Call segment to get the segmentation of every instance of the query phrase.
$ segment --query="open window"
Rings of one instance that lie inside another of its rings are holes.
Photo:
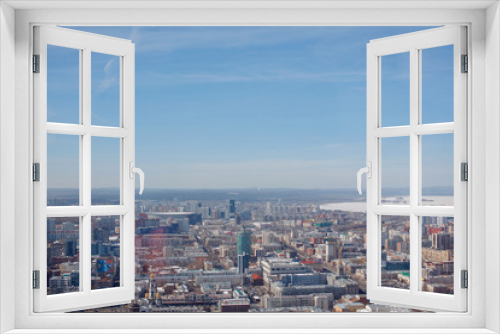
[[[134,166],[134,44],[127,40],[53,27],[40,26],[34,28],[34,54],[33,58],[34,86],[34,182],[34,232],[34,312],[65,311],[131,302],[134,297],[134,174],[137,170]],[[77,200],[48,200],[47,190],[56,186],[61,174],[73,177]],[[115,195],[107,205],[93,205],[98,194],[97,187],[104,187]],[[107,279],[96,280],[96,275]]]
[[[467,100],[467,67],[466,28],[454,26],[433,29],[371,41],[367,46],[367,266],[367,297],[372,302],[433,310],[466,311],[466,290],[462,284],[467,274],[467,240],[466,236],[467,214],[467,124],[466,120]],[[428,200],[429,190],[433,185],[430,179],[448,179],[454,203],[443,203]],[[384,189],[398,178],[402,181],[397,185],[408,192],[393,200],[384,197]],[[438,63],[432,59],[435,53],[448,53],[448,63]],[[433,90],[428,89],[429,80],[443,80]],[[427,103],[429,95],[439,96],[433,103]],[[391,82],[396,77],[403,78],[404,84]],[[432,174],[444,169],[440,176]],[[434,170],[433,165],[441,167]]]
[[[35,196],[35,272],[39,286],[35,291],[35,311],[66,311],[129,303],[134,297],[134,202],[134,143],[133,68],[134,46],[130,41],[59,28],[37,27],[35,31],[34,64],[35,126]],[[371,302],[422,309],[464,311],[466,307],[466,290],[461,288],[463,273],[466,269],[466,183],[462,179],[462,168],[466,161],[466,98],[465,27],[446,27],[371,41],[368,46],[368,199],[368,268],[367,293]],[[448,186],[453,202],[429,199],[429,190],[436,186],[435,179],[444,180],[440,185]],[[68,197],[57,183],[59,176],[73,180],[78,193]],[[401,196],[390,199],[384,194],[386,187],[401,188]],[[199,203],[185,203],[185,210],[202,216]],[[228,217],[235,212],[234,200],[227,200]],[[344,265],[341,258],[336,264],[340,275]],[[57,196],[46,196],[54,188],[59,188]],[[172,248],[166,247],[160,254],[173,253]],[[241,262],[243,272],[248,264]]]

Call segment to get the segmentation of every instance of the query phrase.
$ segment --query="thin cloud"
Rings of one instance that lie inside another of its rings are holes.
[[[102,93],[107,90],[117,81],[117,77],[115,74],[114,76],[108,77],[102,80],[101,81],[98,88],[96,92],[98,93]]]
[[[132,40],[135,44],[140,43],[142,40],[143,34],[141,34],[140,30],[142,30],[138,27],[132,27],[130,34],[128,38],[128,39]]]
[[[246,28],[242,27],[236,28],[217,27],[209,28],[199,28],[193,27],[180,30],[174,30],[170,33],[166,33],[162,30],[153,31],[148,30],[147,34],[141,34],[139,28],[133,33],[141,37],[137,40],[132,39],[138,45],[137,52],[164,51],[170,52],[188,49],[226,49],[265,46],[271,45],[273,46],[305,40],[324,38],[330,39],[343,36],[342,29],[338,29],[336,34],[332,35],[332,30],[319,27],[306,29],[286,27],[256,27]]]
[[[112,65],[116,62],[116,57],[112,57],[103,65],[101,73],[97,73],[98,75],[97,82],[98,82],[96,90],[95,88],[95,93],[99,94],[106,91],[113,85],[118,81],[119,75],[120,74],[116,74],[116,68]]]
[[[167,84],[190,84],[213,83],[227,83],[250,82],[274,82],[278,81],[285,82],[295,81],[310,82],[361,82],[365,80],[365,72],[358,71],[334,72],[301,72],[290,70],[277,71],[242,73],[165,73],[150,72],[143,73],[142,77],[148,77],[148,81],[140,84],[156,84],[160,83]]]
[[[112,65],[115,61],[115,58],[111,58],[105,65],[103,69],[106,74],[108,74]]]

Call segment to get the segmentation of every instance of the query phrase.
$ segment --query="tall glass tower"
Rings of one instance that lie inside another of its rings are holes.
[[[236,204],[234,199],[228,199],[226,205],[226,213],[227,211],[226,218],[230,219],[235,218],[236,212]]]
[[[238,243],[237,247],[238,255],[238,270],[240,274],[244,274],[246,269],[248,268],[251,251],[251,233],[244,230],[238,234]]]
[[[238,255],[250,255],[251,251],[251,233],[247,231],[243,230],[243,231],[238,233],[238,243],[237,247]]]

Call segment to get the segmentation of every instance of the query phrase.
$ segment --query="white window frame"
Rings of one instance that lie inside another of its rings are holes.
[[[367,46],[367,163],[371,168],[371,177],[367,179],[367,296],[370,301],[376,303],[398,305],[410,305],[427,310],[445,310],[462,312],[466,310],[467,289],[461,288],[461,270],[467,270],[466,230],[467,226],[467,182],[461,181],[461,163],[467,163],[467,77],[472,70],[462,74],[461,57],[467,54],[466,27],[458,25],[431,29],[373,40]],[[450,295],[421,291],[422,216],[454,217],[454,293]],[[422,69],[422,50],[447,45],[453,45],[453,61],[454,113],[453,122],[424,124],[422,122]],[[454,134],[453,141],[453,177],[454,201],[452,206],[427,206],[422,203],[422,139],[424,135],[445,134]],[[383,215],[408,216],[410,224],[410,289],[400,289],[381,286],[381,237],[382,219]],[[409,125],[382,127],[383,111],[381,102],[382,82],[382,57],[399,53],[409,52]],[[409,138],[409,205],[390,205],[382,203],[382,161],[383,139],[392,137]]]
[[[79,310],[94,306],[103,306],[127,303],[134,298],[135,288],[134,270],[135,266],[135,188],[135,182],[130,173],[135,157],[134,81],[135,45],[127,40],[56,27],[36,26],[34,30],[34,54],[39,55],[39,73],[33,74],[34,92],[34,148],[34,162],[39,163],[40,179],[33,184],[34,200],[34,269],[42,273],[47,272],[47,218],[62,217],[79,218],[79,291],[52,295],[47,295],[47,275],[39,274],[39,289],[34,290],[34,312],[47,312],[61,310]],[[54,45],[78,50],[80,67],[79,79],[80,85],[80,120],[78,124],[72,124],[47,122],[47,45]],[[79,206],[47,206],[47,134],[59,134],[79,136]],[[120,287],[91,290],[91,219],[96,216],[120,216]],[[91,67],[93,51],[119,57],[120,75],[120,95],[118,100],[120,116],[119,127],[99,126],[91,124]],[[120,205],[91,205],[92,174],[99,171],[92,171],[91,161],[92,139],[101,137],[116,138],[119,142],[119,172]]]
[[[53,332],[76,333],[78,329],[92,329],[96,333],[123,332],[140,333],[150,329],[163,329],[162,332],[178,332],[183,328],[198,332],[236,332],[240,329],[257,329],[261,332],[340,332],[347,328],[352,333],[406,333],[414,332],[451,333],[500,333],[500,279],[499,222],[500,182],[499,164],[500,160],[500,118],[498,114],[500,107],[500,14],[497,1],[437,1],[432,2],[404,1],[393,2],[377,1],[363,2],[348,1],[244,2],[223,3],[215,1],[201,3],[153,2],[133,2],[83,1],[79,2],[7,1],[0,4],[0,96],[0,178],[2,185],[0,192],[1,237],[0,260],[1,271],[0,284],[0,325],[3,332],[11,330],[15,333],[36,333],[48,328]],[[32,141],[31,58],[32,26],[36,24],[83,25],[306,25],[420,25],[466,24],[469,28],[469,52],[472,75],[469,76],[469,143],[470,161],[469,206],[468,214],[474,228],[469,228],[469,267],[468,313],[408,314],[170,314],[33,314],[33,294],[31,289],[32,249],[32,184],[30,180]],[[486,265],[484,257],[486,250],[493,254]],[[10,6],[18,8],[15,12]]]

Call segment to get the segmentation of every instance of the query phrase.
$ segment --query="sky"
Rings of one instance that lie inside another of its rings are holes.
[[[146,188],[356,188],[356,171],[366,165],[366,45],[371,40],[421,30],[429,27],[71,27],[75,29],[132,40],[136,47],[136,165],[146,173]],[[453,97],[452,46],[423,50],[422,105],[424,123],[453,121]],[[48,121],[78,123],[78,51],[50,45],[48,52]],[[408,53],[382,57],[382,126],[409,125],[409,60]],[[92,125],[119,126],[119,60],[114,56],[92,53]],[[65,135],[48,135],[48,160],[49,188],[78,188],[78,140]],[[453,135],[434,135],[423,138],[423,187],[452,186]],[[409,185],[409,138],[388,138],[382,140],[382,187],[404,188]],[[119,140],[111,138],[93,138],[92,143],[92,187],[119,187]]]

